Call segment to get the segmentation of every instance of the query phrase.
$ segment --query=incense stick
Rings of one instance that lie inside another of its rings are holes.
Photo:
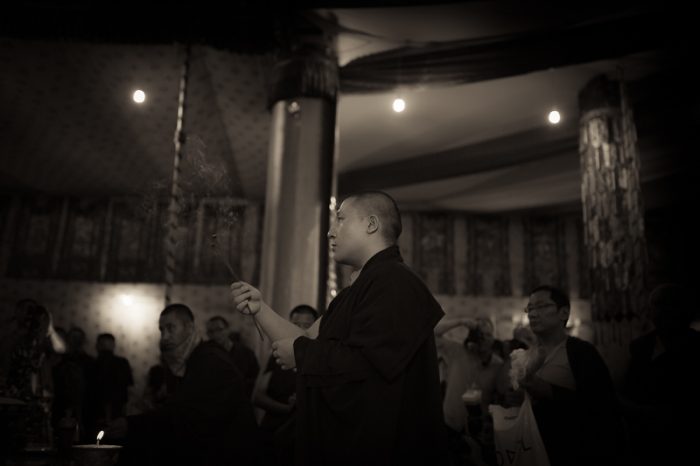
[[[233,280],[236,282],[241,281],[238,277],[227,258],[222,254],[218,244],[218,239],[216,234],[212,234],[212,239],[211,246],[214,251],[215,255],[221,260],[228,270]],[[255,325],[261,339],[264,341],[264,337],[262,329],[255,315],[251,313],[250,315],[253,319]]]

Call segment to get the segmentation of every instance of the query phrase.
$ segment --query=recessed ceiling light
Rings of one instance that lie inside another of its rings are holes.
[[[392,107],[395,112],[399,113],[404,111],[405,110],[406,104],[404,100],[400,98],[396,98],[393,102],[393,103]]]
[[[133,94],[133,100],[137,103],[142,103],[144,102],[146,97],[145,93],[141,90],[136,90]]]
[[[552,124],[558,124],[561,120],[561,116],[559,112],[555,110],[551,110],[548,116],[548,121]]]

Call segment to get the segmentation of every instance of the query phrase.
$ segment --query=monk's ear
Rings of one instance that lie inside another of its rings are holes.
[[[367,232],[371,234],[375,233],[379,228],[379,220],[377,216],[375,215],[370,215],[368,218]]]

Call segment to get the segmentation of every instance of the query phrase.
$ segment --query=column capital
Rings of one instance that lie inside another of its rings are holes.
[[[609,79],[606,75],[598,75],[590,80],[581,90],[578,95],[578,101],[581,114],[585,114],[590,111],[611,108],[620,109],[621,105],[620,82],[618,81]]]
[[[323,98],[335,103],[339,86],[339,73],[334,33],[324,31],[305,18],[298,16],[278,27],[277,43],[268,95],[268,107],[272,107],[275,103],[281,100],[303,97]]]

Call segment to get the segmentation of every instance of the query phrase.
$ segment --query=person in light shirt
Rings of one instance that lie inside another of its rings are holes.
[[[518,383],[529,393],[540,433],[552,466],[567,465],[608,465],[617,464],[621,453],[620,448],[623,444],[623,428],[621,414],[608,368],[594,346],[588,342],[567,335],[566,326],[570,313],[570,301],[564,292],[551,286],[539,286],[530,293],[525,311],[528,315],[531,329],[537,337],[537,344],[529,350],[533,353]]]

